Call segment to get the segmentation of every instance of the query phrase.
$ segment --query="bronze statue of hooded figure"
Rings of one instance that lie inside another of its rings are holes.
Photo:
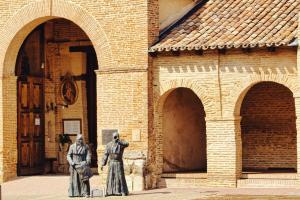
[[[84,144],[82,135],[80,133],[78,136],[77,134],[76,142],[70,146],[67,156],[67,159],[70,165],[70,183],[68,193],[69,197],[83,197],[81,196],[89,197],[90,193],[90,186],[89,179],[92,175],[93,174],[89,174],[87,178],[86,177],[84,172],[88,169],[90,170],[89,166],[91,162],[91,154],[88,145]]]
[[[107,163],[107,162],[109,158],[109,166],[107,180],[106,187],[107,185],[106,192],[106,196],[118,196],[123,195],[121,196],[126,196],[129,194],[125,177],[124,171],[123,160],[122,160],[124,149],[129,146],[128,142],[119,140],[119,135],[116,131],[114,134],[113,132],[113,140],[107,144],[105,150],[102,162],[101,170],[103,170],[103,165],[104,167]]]

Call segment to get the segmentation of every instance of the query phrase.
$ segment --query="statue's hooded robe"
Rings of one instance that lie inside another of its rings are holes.
[[[119,195],[127,195],[129,194],[126,182],[124,171],[123,160],[122,160],[124,149],[129,146],[128,142],[123,141],[119,140],[113,140],[107,144],[105,149],[104,156],[102,162],[102,166],[106,165],[109,157],[109,166],[107,180],[106,196]],[[115,133],[114,136],[116,135]]]
[[[90,164],[91,160],[91,154],[88,145],[85,144],[81,145],[75,143],[70,146],[67,156],[67,159],[70,165],[70,183],[68,193],[69,197],[79,197],[87,195],[90,195],[90,187],[89,180],[84,180],[79,172],[82,167],[86,165],[87,166]]]

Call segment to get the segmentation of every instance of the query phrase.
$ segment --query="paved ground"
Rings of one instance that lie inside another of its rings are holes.
[[[230,189],[209,188],[205,189],[159,189],[133,193],[129,196],[125,197],[106,197],[107,200],[113,199],[136,200],[179,200],[183,199],[188,200],[206,199],[247,200],[253,199],[257,200],[272,199],[285,199],[289,200],[296,199],[300,199],[300,190],[294,189]],[[19,177],[2,185],[2,200],[58,200],[73,199],[67,197],[68,180],[68,176],[32,176],[30,177]],[[97,181],[100,177],[94,176],[91,180],[92,188],[99,188]],[[75,198],[79,200],[80,198]]]

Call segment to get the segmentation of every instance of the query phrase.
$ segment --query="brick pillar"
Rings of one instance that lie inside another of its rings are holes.
[[[206,119],[207,143],[207,165],[208,181],[211,186],[232,187],[236,187],[236,180],[240,177],[241,173],[242,165],[242,161],[241,154],[242,154],[240,121],[240,117],[234,117],[236,118],[224,119]]]
[[[300,188],[300,164],[299,166],[300,160],[300,133],[299,135],[300,129],[300,96],[296,96],[298,97],[294,97],[295,101],[295,106],[296,118],[296,122],[297,138],[297,176],[298,182],[297,180],[297,184]]]
[[[17,175],[17,139],[16,141],[17,135],[17,77],[13,75],[9,75],[11,76],[6,76],[1,78],[1,107],[0,105],[1,118],[0,127],[1,125],[0,138],[0,149],[1,153],[0,158],[0,163],[2,164],[0,167],[0,174],[1,182],[9,180]]]
[[[96,72],[97,76],[97,122],[98,144],[97,150],[99,163],[100,168],[101,161],[106,144],[102,140],[102,134],[103,130],[112,129],[118,129],[121,138],[129,142],[129,147],[125,149],[124,154],[130,154],[130,160],[140,160],[143,155],[147,156],[148,152],[148,71],[145,69],[108,69],[106,70],[99,70]],[[106,180],[107,166],[103,172],[99,171],[102,185]],[[136,187],[132,190],[139,190],[144,187],[142,185],[136,186],[136,183],[131,183]],[[125,165],[125,172],[128,172],[130,166]],[[136,166],[141,166],[143,165],[136,164]]]

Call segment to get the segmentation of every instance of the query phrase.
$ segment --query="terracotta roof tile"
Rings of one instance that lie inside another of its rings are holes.
[[[159,51],[204,49],[227,48],[238,48],[281,46],[287,45],[297,38],[298,18],[298,14],[300,11],[300,0],[209,0],[203,4],[195,11],[181,21],[169,30],[161,35],[160,41],[150,48],[151,52]]]

